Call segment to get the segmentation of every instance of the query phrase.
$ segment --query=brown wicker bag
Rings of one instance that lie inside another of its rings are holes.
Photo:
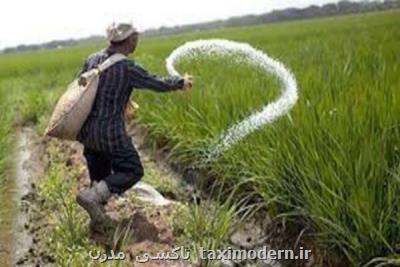
[[[126,59],[126,56],[119,54],[114,54],[97,67],[82,74],[80,78],[73,81],[68,87],[65,93],[61,96],[56,105],[51,117],[47,128],[45,132],[45,135],[62,139],[71,140],[76,140],[79,133],[92,108],[96,96],[99,79],[100,74],[109,67],[121,60]]]

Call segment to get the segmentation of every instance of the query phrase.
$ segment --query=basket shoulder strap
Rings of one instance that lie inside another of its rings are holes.
[[[125,55],[118,53],[111,56],[101,64],[97,67],[101,74],[101,72],[102,72],[113,65],[114,64],[118,62],[127,58]]]

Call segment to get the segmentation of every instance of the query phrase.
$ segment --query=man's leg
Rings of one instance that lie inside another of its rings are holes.
[[[86,148],[84,150],[84,155],[87,161],[87,163],[91,181],[91,188],[84,190],[77,195],[76,199],[79,205],[83,207],[88,213],[91,219],[91,224],[98,224],[103,222],[106,218],[105,213],[103,208],[103,204],[106,203],[111,195],[107,185],[104,180],[111,172],[111,165],[110,156],[107,152],[97,151]]]
[[[104,180],[107,184],[109,188],[112,193],[121,194],[130,188],[139,181],[143,177],[144,173],[143,167],[138,154],[132,143],[128,143],[124,149],[116,150],[111,153],[111,161],[113,174],[107,176]]]
[[[110,157],[108,153],[96,151],[85,147],[83,153],[84,157],[86,158],[87,164],[88,169],[91,182],[91,186],[96,182],[103,180],[103,179],[111,174],[111,161]]]

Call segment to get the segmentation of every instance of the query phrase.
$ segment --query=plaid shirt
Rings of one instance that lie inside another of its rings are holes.
[[[165,78],[150,74],[144,69],[131,60],[126,59],[116,63],[104,71],[100,76],[98,89],[95,101],[92,110],[84,124],[78,136],[78,140],[86,147],[100,151],[113,151],[126,148],[131,142],[125,127],[125,109],[129,101],[130,96],[134,88],[145,88],[159,92],[165,92],[182,89],[184,81],[180,76],[173,76]],[[90,56],[86,61],[81,72],[82,73],[93,68],[107,59],[113,53],[107,50],[103,50]]]

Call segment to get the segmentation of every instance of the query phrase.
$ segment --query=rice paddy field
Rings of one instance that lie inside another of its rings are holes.
[[[400,11],[309,20],[191,33],[173,36],[142,39],[134,58],[153,73],[166,74],[164,60],[172,50],[187,41],[211,38],[222,38],[248,43],[284,63],[295,75],[299,88],[299,100],[289,114],[253,133],[222,155],[210,165],[200,169],[202,176],[223,181],[239,188],[238,199],[244,195],[254,194],[256,200],[262,202],[273,218],[283,219],[296,236],[305,240],[322,255],[339,266],[400,266],[400,35]],[[213,143],[223,131],[277,97],[280,92],[278,80],[251,66],[236,64],[231,58],[203,57],[179,62],[178,71],[192,73],[196,82],[191,92],[158,94],[145,90],[136,90],[132,97],[140,106],[137,122],[146,132],[146,143],[168,152],[168,161],[184,168],[197,168],[197,163],[207,152],[208,144]],[[12,182],[12,175],[8,167],[12,161],[13,137],[20,125],[35,124],[42,134],[56,101],[71,80],[77,75],[86,56],[102,48],[101,43],[90,46],[32,53],[0,55],[0,193]],[[6,206],[11,195],[4,193],[0,196],[0,206]],[[0,208],[1,223],[6,222],[5,207]]]

